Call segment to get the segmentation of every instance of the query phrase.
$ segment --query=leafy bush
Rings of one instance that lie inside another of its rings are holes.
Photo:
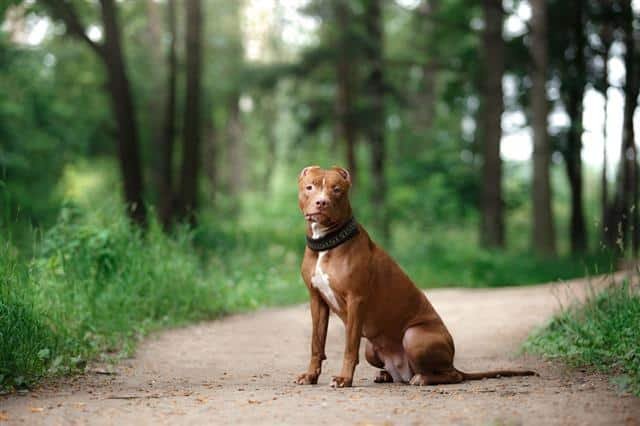
[[[590,299],[584,304],[571,307],[555,317],[546,327],[531,336],[525,344],[525,350],[551,358],[559,358],[574,366],[592,366],[601,371],[619,375],[614,379],[618,384],[640,396],[640,295],[637,288],[632,288],[626,282],[620,285],[613,285],[605,291]]]

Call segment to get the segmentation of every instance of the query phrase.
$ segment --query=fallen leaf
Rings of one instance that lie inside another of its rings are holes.
[[[33,413],[39,413],[43,411],[43,408],[41,407],[30,407],[30,411]]]
[[[0,411],[0,421],[8,421],[9,419],[8,413],[5,411]]]

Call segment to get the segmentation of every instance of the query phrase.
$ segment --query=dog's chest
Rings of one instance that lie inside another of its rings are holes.
[[[311,277],[311,282],[314,287],[320,291],[326,301],[336,312],[340,312],[340,306],[334,293],[330,285],[330,277],[323,269],[323,261],[327,251],[319,252],[317,261]]]

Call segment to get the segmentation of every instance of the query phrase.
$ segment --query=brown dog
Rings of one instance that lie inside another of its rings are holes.
[[[343,320],[346,328],[346,340],[342,372],[331,380],[331,387],[348,387],[352,385],[354,371],[359,359],[360,337],[366,337],[366,359],[372,365],[381,369],[374,382],[408,382],[415,385],[429,385],[455,383],[462,381],[503,376],[524,376],[537,374],[531,371],[495,371],[479,373],[463,373],[453,366],[454,342],[443,322],[426,297],[413,283],[389,255],[375,244],[364,229],[354,221],[348,195],[351,184],[349,172],[337,167],[325,171],[316,165],[302,169],[298,179],[299,193],[299,205],[307,222],[307,245],[302,265],[302,276],[309,290],[312,322],[311,360],[307,371],[296,379],[297,384],[316,384],[321,371],[322,361],[326,359],[325,344],[330,309]]]

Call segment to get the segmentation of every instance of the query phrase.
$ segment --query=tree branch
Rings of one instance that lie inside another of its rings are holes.
[[[66,27],[67,33],[85,42],[100,56],[104,56],[104,48],[102,44],[97,43],[90,39],[86,33],[85,28],[75,10],[69,0],[40,0],[45,7],[50,10],[52,17],[63,21]]]

